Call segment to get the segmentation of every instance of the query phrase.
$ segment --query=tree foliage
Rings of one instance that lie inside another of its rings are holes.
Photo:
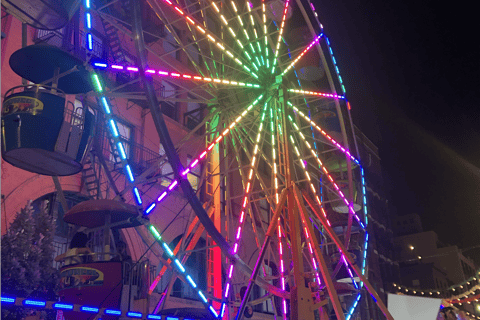
[[[52,266],[54,252],[53,241],[55,224],[51,215],[43,207],[35,213],[29,201],[26,207],[20,210],[11,224],[6,233],[2,238],[1,269],[1,290],[2,296],[26,297],[47,300],[55,300],[58,281],[58,271]],[[2,308],[2,319],[21,319],[30,312],[21,308]]]

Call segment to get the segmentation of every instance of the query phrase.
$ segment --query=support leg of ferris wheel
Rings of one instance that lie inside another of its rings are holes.
[[[394,320],[392,316],[389,312],[387,308],[380,298],[375,290],[368,280],[362,273],[359,267],[358,267],[345,246],[340,240],[336,234],[333,230],[328,224],[325,217],[320,213],[316,209],[314,202],[309,196],[306,192],[303,192],[303,197],[314,213],[317,218],[321,221],[322,225],[330,238],[334,241],[338,248],[343,254],[351,268],[353,269],[356,274],[365,285],[368,291],[375,301],[377,305],[388,320]],[[296,192],[299,193],[295,195],[298,199],[302,199],[300,193],[297,188]],[[303,205],[303,201],[299,201],[299,205]]]

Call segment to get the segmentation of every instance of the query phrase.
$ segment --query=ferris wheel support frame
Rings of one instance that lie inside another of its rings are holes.
[[[230,260],[234,261],[245,274],[250,275],[252,271],[237,254],[232,254],[232,250],[230,246],[217,229],[200,202],[189,182],[180,175],[183,168],[170,136],[161,111],[158,107],[159,103],[155,94],[151,78],[146,77],[146,48],[142,28],[140,1],[133,1],[132,5],[133,25],[133,35],[139,63],[140,76],[145,86],[145,92],[155,126],[161,142],[165,149],[165,152],[175,175],[185,196],[189,202],[196,215],[204,226],[207,232]],[[290,296],[290,294],[281,289],[275,287],[260,277],[257,281],[258,285],[277,296],[284,297]]]

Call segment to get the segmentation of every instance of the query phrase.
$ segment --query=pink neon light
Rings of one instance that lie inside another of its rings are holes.
[[[178,183],[178,181],[176,180],[167,188],[170,190],[172,190]]]
[[[280,261],[281,272],[283,273],[284,271],[284,267],[283,260]]]
[[[167,193],[165,190],[163,194],[162,192],[162,195],[156,200],[160,202],[167,194]]]
[[[215,142],[218,143],[223,137],[224,136],[220,136],[216,138]]]
[[[198,164],[199,160],[197,159],[193,162],[192,163],[190,166],[192,168],[193,168]]]
[[[160,75],[163,75],[168,76],[168,72],[162,71],[158,71],[159,76]]]
[[[186,175],[190,170],[190,168],[188,168],[182,172],[182,175]]]
[[[127,67],[128,72],[129,71],[133,71],[138,72],[138,68],[134,67]]]
[[[207,151],[204,151],[200,156],[199,158],[201,159],[201,158],[205,157],[205,156],[207,153]]]
[[[149,69],[145,71],[146,73],[155,74],[155,70],[151,69]]]
[[[212,144],[206,149],[210,151],[214,146],[214,144]]]
[[[195,25],[195,23],[191,18],[187,16],[186,18],[191,24]]]
[[[237,230],[236,240],[237,238],[237,241],[240,237],[240,235],[242,227],[240,225]]]
[[[124,67],[119,65],[112,65],[111,68],[121,70],[125,69],[124,68]]]
[[[286,301],[287,300],[283,299],[283,309],[285,316],[287,313],[287,308]]]
[[[247,204],[247,197],[245,197],[244,200],[244,202],[242,206],[244,207],[242,208],[245,208]]]
[[[177,7],[175,7],[175,11],[176,10],[182,15],[184,15],[184,12],[180,9]]]
[[[250,182],[247,183],[246,191],[248,194],[250,187]]]
[[[196,76],[192,77],[196,80],[202,80],[202,77]]]
[[[281,243],[279,243],[279,250],[281,255],[283,255],[283,247]]]
[[[243,211],[241,212],[240,223],[243,223],[244,219],[245,211]]]
[[[183,75],[184,78],[190,79],[193,77],[190,75]]]
[[[229,272],[229,278],[231,278],[233,273],[233,267],[234,269],[233,263],[230,267]]]
[[[171,76],[176,77],[180,77],[180,74],[176,73],[171,73]]]
[[[227,283],[225,291],[225,293],[224,297],[227,298],[228,296],[229,291],[230,287],[230,283]]]
[[[236,254],[238,249],[238,243],[235,243],[234,248],[234,254]]]
[[[163,0],[166,2],[170,5],[172,5],[172,2],[169,0]]]

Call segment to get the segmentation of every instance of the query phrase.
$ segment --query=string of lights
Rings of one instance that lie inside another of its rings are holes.
[[[214,78],[206,77],[202,77],[197,75],[183,74],[176,72],[171,72],[149,68],[150,69],[145,70],[145,75],[156,76],[166,76],[177,79],[198,81],[209,82],[219,84],[226,84],[230,85],[247,87],[260,88],[260,85],[256,84],[235,81],[231,80]],[[135,73],[139,73],[139,68],[135,66],[130,66],[115,64],[109,64],[106,62],[94,62],[92,65],[96,68],[105,70],[106,68],[110,71],[130,72]]]
[[[13,306],[29,308],[68,311],[73,311],[86,314],[102,316],[103,315],[107,315],[119,317],[123,315],[129,318],[154,320],[152,319],[162,319],[160,315],[141,313],[143,312],[128,310],[130,311],[123,311],[118,309],[106,308],[99,308],[94,306],[88,305],[73,304],[66,302],[50,301],[35,299],[28,299],[19,297],[5,296],[1,296],[1,303],[4,307]],[[164,317],[168,320],[180,320],[173,315]]]

